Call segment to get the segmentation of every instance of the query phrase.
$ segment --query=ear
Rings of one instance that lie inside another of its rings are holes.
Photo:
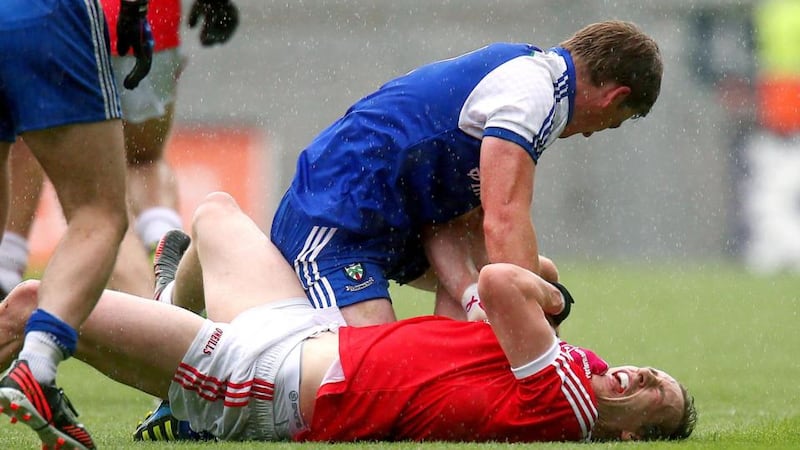
[[[627,431],[622,431],[620,435],[620,440],[625,441],[636,441],[640,439],[639,435],[633,432]]]
[[[603,97],[603,107],[607,108],[611,106],[617,107],[623,103],[625,99],[629,96],[631,92],[631,88],[627,86],[610,85],[608,89]]]

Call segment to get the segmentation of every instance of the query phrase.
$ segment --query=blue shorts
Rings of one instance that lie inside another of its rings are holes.
[[[121,117],[119,99],[112,72],[108,32],[104,16],[98,0],[1,0],[0,5],[0,141],[13,142],[18,134],[71,124],[97,122]]]
[[[341,307],[377,298],[389,298],[389,279],[403,284],[412,281],[425,273],[429,266],[418,234],[386,232],[383,236],[366,236],[343,229],[327,226],[306,216],[295,208],[285,196],[274,216],[271,232],[271,239],[294,268],[312,305],[317,308]]]

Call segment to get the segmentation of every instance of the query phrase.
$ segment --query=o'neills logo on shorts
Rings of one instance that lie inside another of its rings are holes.
[[[216,328],[207,342],[203,349],[203,353],[207,355],[211,355],[220,340],[224,331],[219,328]]]

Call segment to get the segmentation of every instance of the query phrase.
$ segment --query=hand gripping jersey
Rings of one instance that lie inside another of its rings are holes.
[[[150,0],[148,7],[148,18],[151,28],[155,44],[154,51],[160,51],[180,46],[181,0]],[[109,28],[109,32],[112,54],[117,55],[117,42],[116,27],[120,6],[120,0],[101,0],[103,9]]]
[[[482,137],[491,136],[518,143],[536,163],[543,150],[559,136],[570,119],[574,104],[575,74],[571,57],[565,49],[555,48],[545,52],[527,44],[497,43],[458,57],[426,65],[391,81],[353,105],[346,114],[317,136],[299,156],[295,177],[288,191],[288,200],[309,217],[325,226],[337,227],[370,236],[419,228],[421,224],[446,222],[480,205],[479,153]]]
[[[592,373],[604,373],[608,366],[589,351],[555,341],[550,351],[535,362],[513,372],[490,326],[486,323],[457,321],[441,317],[428,316],[372,327],[345,327],[340,330],[340,358],[345,380],[323,385],[318,392],[313,419],[309,430],[297,436],[298,440],[321,441],[395,440],[434,441],[496,441],[521,442],[544,441],[581,441],[589,438],[597,416],[596,401],[590,382]]]

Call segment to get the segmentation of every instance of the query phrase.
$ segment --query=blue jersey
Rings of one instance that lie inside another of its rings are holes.
[[[558,137],[568,122],[574,106],[575,75],[570,53],[561,48],[542,51],[528,44],[496,43],[458,57],[423,66],[384,85],[378,90],[355,103],[342,117],[318,135],[300,155],[295,176],[285,199],[315,223],[348,230],[361,235],[376,236],[390,232],[410,233],[425,224],[446,222],[480,205],[480,181],[479,162],[481,139],[488,135],[517,143],[536,161],[547,146]]]

